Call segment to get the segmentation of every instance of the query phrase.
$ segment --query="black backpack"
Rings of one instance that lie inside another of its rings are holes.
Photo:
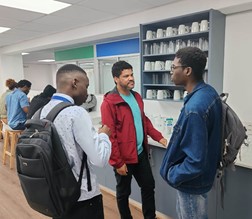
[[[228,95],[227,93],[223,93],[220,95],[222,102],[222,157],[221,166],[224,167],[233,167],[239,151],[242,145],[247,143],[245,141],[247,138],[246,129],[245,127],[240,120],[238,116],[234,111],[226,102]]]
[[[221,201],[222,209],[224,206],[224,181],[223,175],[225,171],[226,168],[230,168],[234,170],[235,170],[235,166],[234,165],[241,147],[243,144],[247,146],[249,145],[246,142],[247,136],[246,131],[247,131],[245,127],[240,120],[238,116],[234,111],[226,102],[228,95],[227,93],[221,93],[220,97],[222,101],[222,149],[221,147],[222,153],[221,160],[217,176],[220,182],[221,188]]]
[[[23,192],[30,207],[39,212],[47,216],[55,218],[63,217],[78,200],[80,196],[80,189],[83,173],[84,166],[86,166],[87,176],[88,191],[91,191],[90,173],[87,163],[87,157],[84,151],[81,168],[78,182],[73,174],[72,169],[68,162],[64,149],[63,149],[57,132],[53,122],[60,111],[67,107],[72,106],[72,104],[62,102],[55,106],[49,113],[45,119],[40,119],[40,114],[42,109],[35,113],[32,119],[27,120],[26,125],[25,123],[26,128],[19,138],[16,148],[16,159],[18,175]]]

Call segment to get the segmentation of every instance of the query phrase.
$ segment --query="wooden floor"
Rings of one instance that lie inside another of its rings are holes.
[[[48,217],[41,215],[43,214],[38,213],[29,207],[24,196],[20,187],[19,181],[15,170],[10,170],[8,165],[2,165],[2,151],[3,143],[1,140],[0,145],[0,177],[0,219],[48,219]],[[107,192],[103,191],[103,201],[104,205],[105,219],[119,219],[120,217],[117,208],[115,197]],[[134,219],[139,219],[143,218],[142,213],[138,209],[133,206],[131,206],[132,215]]]

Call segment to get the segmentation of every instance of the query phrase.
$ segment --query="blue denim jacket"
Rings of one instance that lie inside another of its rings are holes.
[[[197,84],[192,93],[188,94],[184,100],[184,104],[177,122],[174,128],[172,136],[163,160],[160,171],[161,176],[173,187],[183,192],[194,194],[202,194],[208,192],[212,187],[220,159],[221,149],[221,122],[222,118],[221,101],[217,92],[209,85],[202,82]]]

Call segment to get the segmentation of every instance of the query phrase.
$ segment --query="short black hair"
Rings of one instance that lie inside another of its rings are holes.
[[[44,89],[42,93],[44,97],[52,97],[53,94],[56,93],[56,89],[52,86],[51,85],[47,85]]]
[[[17,87],[22,88],[26,86],[26,87],[30,88],[32,84],[30,81],[23,79],[25,80],[21,80],[17,83]]]
[[[65,73],[76,72],[76,71],[81,72],[85,74],[87,73],[80,67],[74,64],[67,64],[63,66],[58,69],[57,74],[57,75]]]
[[[119,75],[120,77],[122,71],[126,69],[130,69],[133,70],[133,68],[130,64],[125,61],[119,61],[115,63],[114,63],[112,67],[112,74],[113,78],[115,77],[119,78]]]
[[[180,61],[181,65],[192,68],[193,75],[196,80],[202,80],[206,64],[207,58],[206,54],[203,51],[196,47],[187,47],[180,49],[176,52],[175,57],[180,59]]]

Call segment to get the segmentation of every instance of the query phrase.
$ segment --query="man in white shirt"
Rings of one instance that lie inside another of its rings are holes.
[[[92,190],[88,192],[87,183],[87,178],[86,169],[84,168],[81,190],[81,194],[79,199],[75,206],[70,210],[68,214],[60,219],[81,219],[85,218],[100,219],[104,219],[102,197],[93,167],[94,166],[104,167],[108,162],[111,152],[111,143],[109,139],[110,133],[110,129],[105,125],[96,132],[92,124],[91,118],[86,110],[79,106],[87,99],[87,90],[89,83],[88,78],[84,70],[77,66],[72,64],[68,64],[61,67],[57,72],[56,79],[57,87],[57,91],[53,96],[50,102],[46,105],[44,107],[41,113],[41,118],[45,118],[48,113],[54,106],[63,101],[72,103],[77,105],[68,107],[60,112],[54,121],[54,123],[67,156],[68,161],[77,180],[80,172],[83,151],[87,154],[87,158],[90,174]]]

